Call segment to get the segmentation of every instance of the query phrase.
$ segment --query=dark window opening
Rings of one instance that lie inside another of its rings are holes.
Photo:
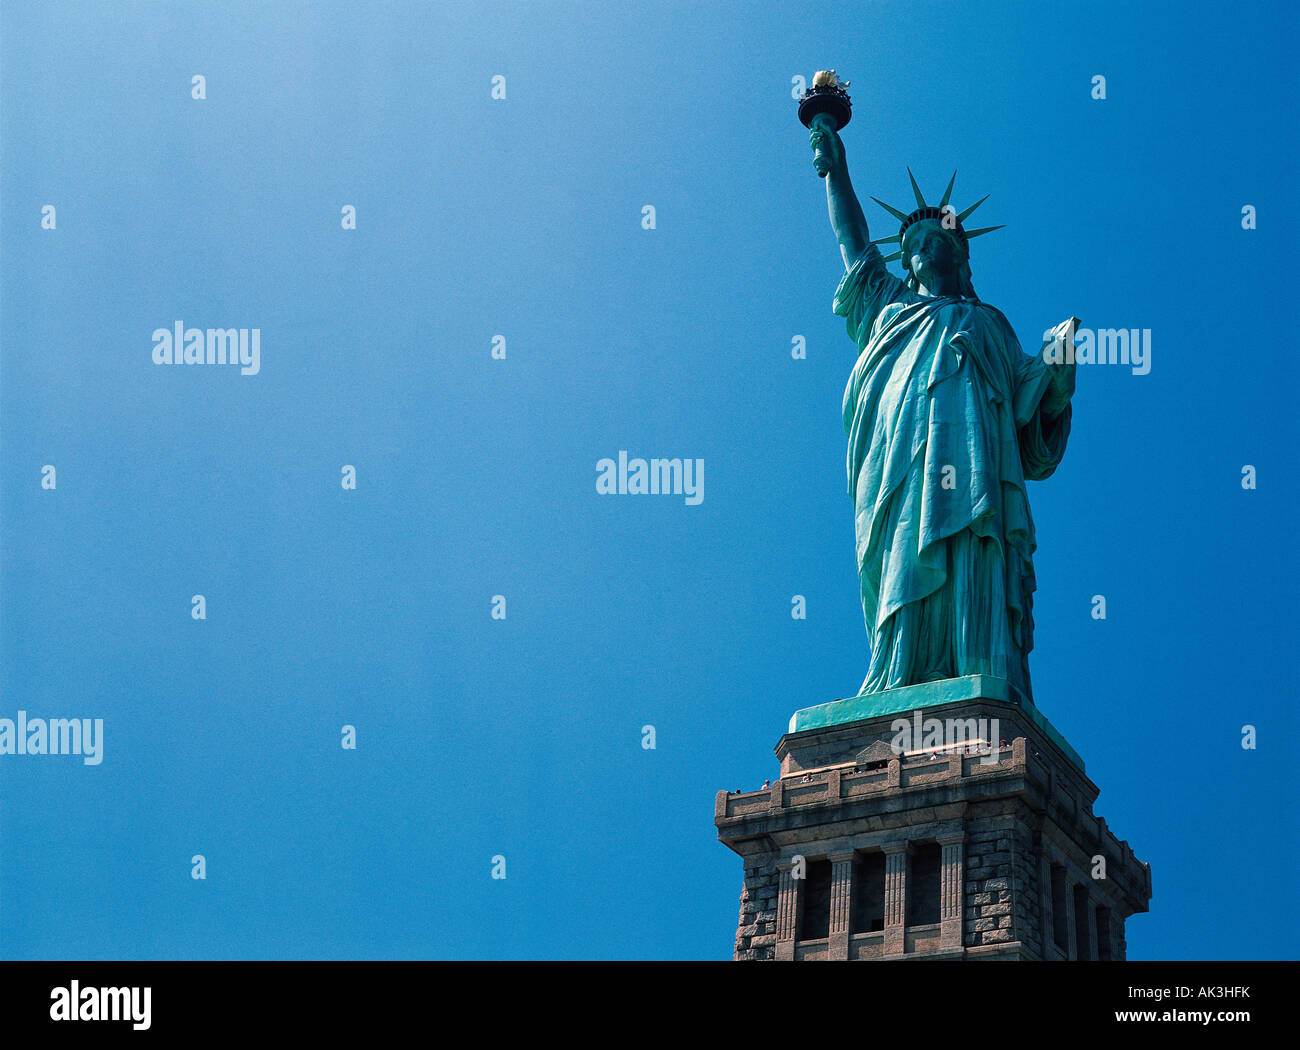
[[[884,930],[885,881],[886,861],[883,851],[858,854],[851,928],[853,933],[875,932]]]
[[[1074,914],[1075,924],[1076,958],[1080,960],[1087,960],[1091,958],[1089,951],[1088,893],[1085,886],[1075,886],[1074,891]]]
[[[1051,869],[1051,896],[1053,916],[1053,938],[1056,946],[1064,951],[1068,951],[1068,932],[1066,910],[1066,874],[1063,866],[1053,865]]]
[[[908,873],[905,892],[906,910],[906,924],[910,926],[939,923],[941,914],[941,848],[936,842],[914,846],[908,861]]]
[[[804,899],[799,926],[798,940],[822,939],[829,937],[832,866],[828,859],[807,861],[806,876],[802,890]]]

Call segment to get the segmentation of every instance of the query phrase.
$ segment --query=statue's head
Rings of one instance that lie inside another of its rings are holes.
[[[921,279],[923,273],[935,276],[945,276],[957,272],[963,262],[968,262],[967,248],[955,232],[945,229],[939,221],[927,219],[909,226],[902,241],[902,257],[911,273]]]
[[[898,259],[905,272],[907,284],[914,290],[923,285],[928,289],[949,283],[955,274],[958,294],[972,299],[977,298],[973,288],[969,263],[969,240],[1003,227],[997,226],[968,231],[961,223],[983,203],[987,196],[959,213],[949,203],[955,179],[955,172],[937,206],[927,204],[909,168],[909,174],[917,208],[908,214],[875,198],[871,198],[901,223],[898,234],[876,240],[874,244],[897,243],[900,250],[882,258],[886,263]]]
[[[924,219],[907,227],[901,241],[901,258],[907,271],[907,282],[913,289],[922,285],[933,288],[952,275],[957,275],[961,295],[975,298],[969,263],[969,250],[966,241],[953,230],[945,227],[940,219]]]

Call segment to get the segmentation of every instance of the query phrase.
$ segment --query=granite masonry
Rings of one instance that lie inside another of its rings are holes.
[[[1128,916],[1146,911],[1151,894],[1150,868],[1092,812],[1099,790],[1084,773],[1083,762],[1037,710],[1001,679],[973,676],[846,700],[798,712],[776,748],[782,775],[765,791],[716,794],[715,821],[720,840],[744,859],[744,877],[734,955],[735,960],[882,960],[887,959],[1124,960]],[[899,718],[957,729],[957,739],[899,741]]]

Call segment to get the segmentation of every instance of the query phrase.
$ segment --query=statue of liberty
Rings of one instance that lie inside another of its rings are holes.
[[[961,224],[982,200],[958,214],[949,204],[955,174],[938,204],[929,206],[912,178],[917,207],[908,214],[880,203],[901,224],[898,234],[872,243],[863,211],[852,187],[835,121],[819,115],[809,123],[817,170],[825,177],[831,222],[846,268],[832,303],[860,352],[843,397],[849,493],[854,501],[857,561],[871,657],[861,694],[978,673],[1003,678],[1032,701],[1027,658],[1032,647],[1035,533],[1024,483],[1049,477],[1062,459],[1070,428],[1074,372],[1072,354],[1060,363],[1025,354],[1004,314],[978,299],[970,276],[969,241],[998,227],[967,231]],[[1046,345],[1071,337],[1076,319],[1056,327]],[[885,263],[900,258],[904,277],[890,275]],[[887,259],[875,245],[888,242],[899,246]]]

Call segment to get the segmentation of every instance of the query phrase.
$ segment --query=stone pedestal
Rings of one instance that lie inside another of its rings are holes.
[[[1042,715],[1004,680],[972,676],[829,703],[797,712],[776,748],[782,774],[769,790],[717,794],[714,818],[720,840],[745,861],[735,960],[901,959],[918,958],[1063,960],[1125,958],[1124,925],[1129,915],[1146,911],[1151,894],[1150,870],[1091,810],[1099,790],[1085,775],[1083,761]]]

